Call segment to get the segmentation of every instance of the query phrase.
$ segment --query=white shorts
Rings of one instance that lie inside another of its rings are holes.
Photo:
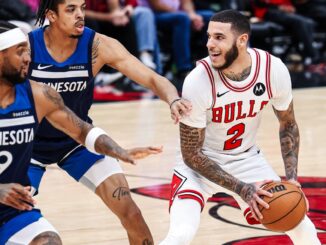
[[[214,183],[203,177],[191,169],[179,158],[179,161],[177,165],[174,169],[174,175],[172,181],[172,193],[170,203],[171,206],[175,197],[183,199],[186,198],[192,198],[199,202],[202,207],[203,208],[208,198],[219,192],[223,192],[233,196],[244,211],[248,206],[238,195]],[[242,181],[247,183],[251,183],[271,179],[269,180],[279,181],[280,177],[275,172],[267,162],[263,155],[257,147],[253,147],[249,151],[237,156],[218,154],[211,155],[210,158],[216,162],[223,162],[219,166],[228,173]]]
[[[24,212],[9,220],[8,222],[1,226],[0,233],[0,244],[11,245],[25,245],[30,243],[33,239],[39,235],[44,232],[51,232],[58,233],[56,230],[38,211],[33,210],[31,211]]]
[[[119,173],[123,173],[123,171],[117,159],[115,159],[111,157],[105,156],[104,159],[99,160],[80,178],[79,182],[83,184],[90,189],[95,192],[96,188],[104,181],[109,177],[115,174]]]

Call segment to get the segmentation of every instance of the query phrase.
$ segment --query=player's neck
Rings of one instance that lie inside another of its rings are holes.
[[[234,81],[242,81],[246,79],[250,74],[252,62],[250,54],[246,51],[242,52],[240,52],[238,57],[237,58],[232,64],[232,65],[222,71],[223,74],[230,79]]]
[[[0,109],[4,109],[10,105],[15,101],[15,87],[7,84],[9,83],[0,78]]]
[[[79,39],[75,39],[68,36],[57,28],[52,26],[49,26],[49,27],[45,29],[44,35],[44,39],[46,47],[49,52],[53,58],[59,62],[65,61],[75,50],[77,46],[78,40]]]

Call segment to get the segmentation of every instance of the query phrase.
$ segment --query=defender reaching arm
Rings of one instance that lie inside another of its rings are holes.
[[[130,163],[134,164],[136,159],[143,158],[151,154],[156,154],[162,151],[162,147],[153,147],[135,148],[127,150],[122,148],[102,130],[98,128],[95,128],[91,125],[83,121],[75,115],[75,113],[65,106],[61,97],[56,91],[49,86],[34,82],[31,82],[36,105],[43,105],[36,107],[38,118],[40,122],[45,117],[51,124],[71,137],[79,143],[86,145],[86,147],[98,153],[111,156]]]

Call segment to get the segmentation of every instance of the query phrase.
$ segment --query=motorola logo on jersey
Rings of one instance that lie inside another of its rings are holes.
[[[253,91],[253,92],[256,96],[260,96],[264,94],[266,90],[265,85],[262,83],[258,83],[254,86]]]

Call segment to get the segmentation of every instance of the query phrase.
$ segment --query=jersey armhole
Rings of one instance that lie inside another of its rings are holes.
[[[268,95],[268,96],[270,100],[273,96],[271,86],[271,56],[267,51],[266,53],[266,65],[265,76]]]
[[[207,61],[203,60],[199,60],[198,62],[202,64],[204,66],[210,81],[211,86],[212,98],[212,103],[210,108],[207,108],[207,110],[214,108],[216,101],[216,89],[214,77],[213,73],[210,66]]]

